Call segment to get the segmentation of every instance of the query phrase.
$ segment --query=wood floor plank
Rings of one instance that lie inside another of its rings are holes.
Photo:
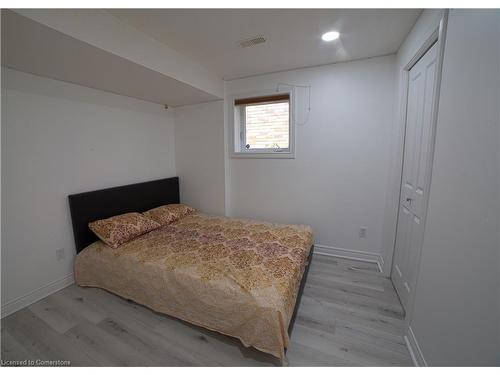
[[[287,352],[287,356],[290,366],[305,366],[309,367],[314,366],[357,366],[359,365],[348,361],[345,358],[337,357],[330,353],[325,353],[323,352],[297,342],[294,340]]]
[[[237,340],[156,312],[103,290],[72,285],[48,297],[3,319],[1,353],[4,360],[40,359],[45,360],[70,360],[72,365],[96,366],[278,366],[282,363],[278,359],[252,348],[246,348]],[[292,343],[286,352],[289,366],[411,366],[411,359],[403,339],[404,313],[391,282],[380,273],[376,264],[315,254],[309,271],[309,275],[290,339]]]
[[[299,309],[299,315],[316,317],[314,318],[319,319],[323,316],[330,316],[335,317],[336,321],[345,321],[363,327],[372,329],[376,332],[380,332],[380,334],[388,334],[401,337],[403,332],[404,322],[399,319],[380,315],[371,311],[366,311],[352,306],[324,301],[311,297],[307,295],[303,295],[301,301],[301,305]]]
[[[337,269],[347,271],[352,271],[358,273],[363,273],[372,274],[380,272],[377,263],[363,262],[342,258],[320,255],[315,254],[315,265],[327,265],[331,268],[334,267]]]
[[[404,315],[404,311],[401,306],[397,306],[393,304],[388,304],[376,299],[369,297],[365,297],[344,292],[323,286],[309,284],[304,287],[304,294],[326,302],[330,302],[358,308],[377,313],[385,316],[402,319]]]
[[[353,295],[357,295],[374,298],[378,300],[389,302],[397,306],[401,306],[399,299],[397,295],[392,289],[388,289],[384,288],[384,292],[376,289],[363,287],[355,285],[338,282],[334,279],[315,274],[311,274],[308,278],[308,284],[310,285],[317,284],[321,286],[325,286],[331,289],[336,289]]]
[[[327,265],[313,262],[311,265],[310,272],[319,277],[345,284],[363,287],[376,290],[383,292],[386,290],[391,290],[394,289],[390,280],[377,274],[365,273],[347,270],[340,268],[331,267]]]
[[[369,332],[368,331],[350,324],[338,321],[336,325],[336,332],[335,330],[336,339],[340,341],[345,340],[357,340],[361,341],[402,354],[409,358],[406,344],[402,338],[398,337],[397,338],[384,336],[377,333]]]
[[[90,357],[62,335],[58,333],[28,309],[23,309],[6,318],[2,319],[2,324],[10,335],[14,336],[18,343],[22,345],[32,358],[43,360],[48,360],[55,361],[59,360],[70,361],[72,365],[80,366],[85,365],[91,366],[96,364],[95,358]]]
[[[337,357],[343,358],[352,363],[362,365],[407,365],[408,357],[395,352],[374,346],[360,341],[348,340],[337,340],[334,334],[318,331],[305,326],[299,323],[293,328],[296,332],[292,341],[301,343],[327,354],[331,354]]]
[[[122,342],[97,326],[92,324],[85,323],[81,323],[64,334],[64,336],[79,343],[80,347],[86,347],[86,353],[91,353],[92,357],[97,356],[99,361],[108,361],[117,366],[148,366],[151,360],[148,356],[142,355],[136,351],[133,347]]]
[[[80,320],[85,320],[92,323],[97,324],[106,318],[108,314],[103,308],[98,306],[87,303],[84,303],[84,300],[78,292],[79,288],[73,285],[52,295],[51,296],[54,302],[69,312],[74,316],[77,316]]]
[[[178,345],[171,341],[165,339],[155,332],[135,328],[133,322],[121,322],[113,318],[107,318],[99,323],[98,326],[117,339],[126,343],[132,347],[138,352],[149,358],[148,366],[186,366],[195,363],[201,364],[203,363],[186,351],[178,350]]]
[[[1,350],[1,359],[7,359],[11,361],[16,361],[33,360],[30,353],[17,341],[15,337],[11,335],[8,331],[2,328],[1,333],[1,343],[2,341]]]
[[[42,320],[57,332],[61,334],[77,325],[81,319],[80,319],[68,310],[63,308],[61,309],[56,303],[55,305],[53,296],[49,296],[29,306],[29,310]]]

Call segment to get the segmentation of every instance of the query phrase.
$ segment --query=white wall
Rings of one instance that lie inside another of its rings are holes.
[[[498,236],[500,207],[499,158],[499,39],[499,11],[450,10],[444,60],[434,162],[427,219],[415,303],[410,325],[428,365],[494,365],[500,352],[498,337],[499,317],[498,260],[500,245]]]
[[[225,181],[224,158],[224,101],[218,101],[209,103],[187,106],[175,108],[175,140],[176,168],[180,181],[181,201],[192,206],[205,213],[224,215],[225,211]]]
[[[443,11],[439,9],[425,9],[420,16],[407,37],[400,47],[396,57],[396,68],[395,72],[396,76],[394,117],[393,126],[390,137],[391,141],[389,149],[390,151],[390,170],[388,186],[386,193],[385,217],[384,220],[382,254],[384,261],[383,270],[385,275],[389,275],[392,267],[392,259],[394,250],[401,180],[405,129],[404,114],[401,114],[403,93],[405,89],[402,70],[410,61],[417,52],[421,46],[432,34],[439,26]]]
[[[3,313],[11,311],[72,280],[74,245],[67,196],[74,193],[175,175],[173,115],[160,106],[128,98],[2,68],[2,307]],[[65,248],[65,259],[57,262],[55,250]]]
[[[297,127],[296,159],[228,159],[228,202],[227,213],[233,216],[251,217],[273,221],[311,224],[314,230],[316,244],[328,247],[316,249],[374,260],[378,260],[382,250],[383,221],[390,163],[390,140],[392,128],[395,80],[395,55],[383,57],[265,75],[226,82],[226,97],[247,92],[253,93],[265,90],[275,90],[277,83],[282,82],[301,85],[311,85],[311,111],[307,125]],[[305,92],[301,90],[298,114],[299,123],[304,120],[307,103]],[[367,238],[358,238],[359,226],[367,226]],[[356,253],[349,250],[366,252]]]

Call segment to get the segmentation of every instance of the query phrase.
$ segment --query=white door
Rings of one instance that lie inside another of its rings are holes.
[[[432,164],[431,160],[433,139],[432,124],[432,106],[434,97],[436,66],[437,68],[437,44],[434,44],[425,54],[411,69],[409,73],[404,155],[402,179],[394,259],[391,277],[395,286],[404,308],[408,311],[408,304],[414,292],[420,258],[421,243],[423,235],[423,221],[425,214],[427,196]]]

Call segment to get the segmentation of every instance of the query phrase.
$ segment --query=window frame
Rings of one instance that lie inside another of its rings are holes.
[[[229,152],[231,158],[260,158],[281,159],[286,158],[291,159],[295,158],[295,97],[293,89],[283,89],[278,92],[271,90],[251,93],[247,93],[231,96],[228,101],[228,119],[230,139]],[[271,149],[242,149],[242,143],[241,134],[245,134],[245,130],[240,131],[240,127],[244,113],[244,111],[238,111],[234,101],[245,99],[249,99],[270,96],[289,94],[289,146],[287,151],[279,151]],[[236,122],[236,116],[240,119]]]

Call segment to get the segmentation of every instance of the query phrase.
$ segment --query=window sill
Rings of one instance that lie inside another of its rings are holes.
[[[261,159],[294,159],[295,157],[294,153],[292,152],[258,152],[254,153],[248,152],[249,153],[243,152],[234,152],[229,156],[232,158],[238,158]]]

